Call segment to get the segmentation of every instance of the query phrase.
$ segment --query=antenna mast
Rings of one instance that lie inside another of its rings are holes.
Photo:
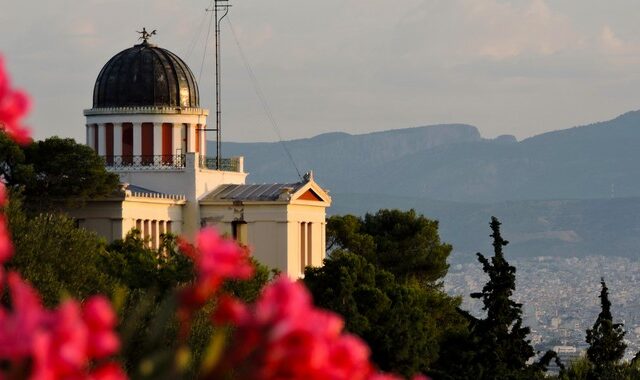
[[[213,12],[215,24],[215,69],[216,103],[216,127],[214,130],[216,133],[216,166],[219,171],[222,165],[221,144],[221,71],[220,58],[221,54],[220,31],[220,23],[228,13],[231,6],[228,2],[230,0],[214,0],[212,9],[205,9],[209,12]]]

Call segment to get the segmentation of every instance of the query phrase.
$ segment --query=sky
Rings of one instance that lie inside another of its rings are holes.
[[[445,123],[465,123],[477,126],[485,138],[509,133],[521,139],[544,132],[611,119],[622,113],[640,108],[640,1],[631,0],[404,0],[392,2],[380,0],[231,0],[230,23],[222,23],[223,137],[225,141],[276,141],[279,137],[261,105],[231,31],[232,26],[284,139],[305,138],[328,132],[340,131],[354,134]],[[82,0],[28,1],[0,0],[0,47],[15,86],[29,91],[34,106],[28,121],[37,139],[55,135],[85,140],[83,109],[91,107],[93,85],[102,66],[115,54],[135,44],[142,26],[158,31],[152,42],[181,56],[199,79],[202,106],[210,109],[214,99],[212,32],[206,56],[204,50],[208,24],[206,9],[212,0]]]

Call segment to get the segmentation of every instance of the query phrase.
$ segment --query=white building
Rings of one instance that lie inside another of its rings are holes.
[[[245,184],[247,174],[244,170],[243,157],[220,159],[206,157],[207,110],[200,108],[198,85],[188,66],[177,55],[144,41],[117,54],[107,62],[100,72],[95,83],[92,108],[84,111],[86,118],[86,143],[104,157],[107,168],[120,176],[122,184],[120,193],[109,198],[90,201],[84,208],[70,211],[83,227],[96,231],[110,241],[122,238],[133,228],[139,229],[152,247],[158,247],[160,234],[170,232],[192,238],[201,226],[210,225],[250,246],[256,259],[295,278],[301,275],[305,265],[320,266],[325,254],[325,212],[331,201],[329,195],[314,181],[311,172],[298,183],[255,185]]]

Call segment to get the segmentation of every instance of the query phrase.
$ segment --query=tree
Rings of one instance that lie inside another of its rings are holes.
[[[10,188],[17,184],[23,184],[33,177],[33,168],[29,165],[25,164],[25,156],[21,147],[4,133],[0,133],[0,181],[4,182]]]
[[[593,366],[590,372],[589,378],[594,379],[612,379],[617,378],[618,365],[624,354],[626,346],[623,340],[625,333],[622,323],[613,323],[611,311],[611,303],[608,297],[608,289],[604,280],[605,279],[601,279],[601,283],[602,289],[599,297],[601,301],[601,310],[592,328],[587,330],[586,341],[589,345],[587,352],[587,356]]]
[[[515,289],[515,278],[516,268],[508,263],[504,256],[503,247],[509,243],[502,238],[500,231],[500,222],[493,216],[490,224],[492,231],[494,254],[490,261],[482,253],[477,253],[478,259],[483,266],[483,270],[490,277],[481,292],[471,294],[471,298],[482,299],[487,317],[472,324],[472,333],[477,342],[477,360],[482,363],[485,370],[479,378],[511,378],[520,376],[528,370],[526,361],[534,355],[534,350],[526,338],[530,331],[528,327],[522,326],[522,304],[514,302],[511,298]]]
[[[42,141],[34,142],[24,148],[25,163],[33,168],[33,175],[24,190],[24,194],[27,198],[29,207],[47,208],[53,201],[81,201],[91,198],[109,195],[118,188],[119,180],[117,175],[109,172],[105,169],[104,162],[91,147],[76,143],[73,139],[67,138],[52,137]]]
[[[381,210],[374,214],[366,214],[364,219],[350,215],[342,216],[333,216],[328,220],[327,229],[328,246],[337,249],[344,249],[363,257],[373,264],[392,273],[399,281],[416,280],[424,284],[433,285],[446,274],[448,268],[447,259],[452,249],[451,245],[441,242],[438,233],[438,222],[428,219],[412,210],[407,211],[393,210]]]
[[[104,270],[113,277],[118,279],[129,289],[151,289],[162,294],[166,291],[180,284],[193,280],[193,266],[191,260],[178,251],[175,235],[169,234],[161,234],[161,246],[156,250],[149,247],[148,241],[142,238],[140,230],[134,229],[127,233],[125,239],[117,240],[108,245],[104,258]]]
[[[19,272],[40,291],[46,305],[51,306],[55,305],[63,298],[69,296],[79,299],[84,299],[93,294],[111,294],[119,285],[118,281],[104,272],[102,255],[105,249],[105,242],[94,233],[76,227],[75,222],[65,215],[54,213],[45,213],[32,217],[24,212],[18,194],[14,192],[10,198],[10,203],[6,210],[11,234],[16,252],[7,266]]]
[[[407,376],[419,372],[426,372],[432,362],[437,359],[440,339],[451,330],[458,328],[462,321],[455,309],[461,300],[449,296],[437,289],[423,287],[416,283],[397,281],[393,274],[367,261],[364,257],[345,250],[335,250],[324,262],[324,266],[317,268],[306,267],[304,281],[313,295],[316,305],[337,312],[344,317],[346,330],[363,338],[372,349],[372,358],[381,369],[401,373]]]

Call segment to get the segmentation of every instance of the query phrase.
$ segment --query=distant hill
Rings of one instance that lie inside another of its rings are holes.
[[[367,194],[333,194],[333,203],[330,214],[350,214],[361,215],[367,212],[374,212],[381,208],[415,209],[432,219],[439,220],[440,237],[453,245],[455,250],[454,258],[462,261],[475,260],[475,252],[492,253],[489,225],[490,217],[497,216],[503,223],[503,235],[510,243],[506,250],[510,256],[564,256],[568,257],[591,255],[640,257],[640,198],[575,200],[510,201],[492,204],[437,201],[427,199]]]
[[[466,253],[489,249],[488,222],[491,214],[502,218],[507,236],[512,242],[510,248],[515,254],[558,255],[605,254],[640,255],[640,111],[633,111],[609,121],[542,134],[519,142],[512,136],[501,136],[495,139],[482,138],[476,127],[461,124],[429,126],[357,135],[331,133],[285,143],[301,171],[312,169],[318,182],[330,190],[334,200],[330,213],[361,213],[382,208],[414,208],[440,221],[443,238],[454,244],[457,251]],[[224,143],[224,156],[244,155],[250,183],[296,180],[295,170],[280,143]]]
[[[533,199],[584,199],[610,197],[612,193],[618,197],[640,196],[640,111],[630,112],[610,121],[543,134],[518,142],[513,137],[502,137],[495,139],[483,139],[475,127],[467,125],[443,125],[396,130],[360,135],[333,133],[306,139],[287,141],[286,144],[301,171],[313,169],[316,177],[324,186],[336,192],[384,194],[466,202],[490,202]],[[250,182],[262,182],[295,179],[296,174],[280,143],[225,143],[223,147],[224,155],[244,155]]]
[[[334,190],[351,188],[355,175],[369,173],[372,169],[411,155],[440,146],[470,142],[477,142],[483,140],[475,127],[464,125],[439,125],[435,126],[403,129],[359,135],[351,135],[344,133],[329,133],[306,139],[287,141],[286,145],[301,171],[313,170],[316,178],[320,178],[323,185]],[[245,159],[245,168],[250,174],[248,181],[254,182],[291,181],[297,178],[296,172],[281,143],[223,143],[223,156],[243,155]],[[215,147],[210,141],[207,149],[211,152],[215,151]]]

